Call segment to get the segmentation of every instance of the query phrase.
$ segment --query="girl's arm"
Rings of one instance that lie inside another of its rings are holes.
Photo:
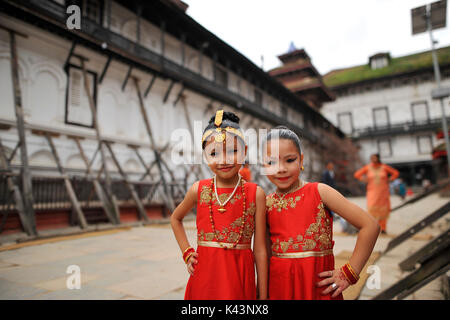
[[[195,182],[187,192],[182,202],[178,205],[174,211],[171,216],[171,224],[174,234],[182,253],[188,248],[190,247],[182,221],[189,211],[190,212],[195,205],[197,200],[197,194],[199,182]],[[194,269],[192,265],[197,263],[198,254],[194,253],[188,261],[188,272],[193,276]]]
[[[353,203],[348,200],[337,191],[325,184],[319,183],[318,188],[319,193],[325,206],[346,220],[354,226],[359,229],[357,240],[353,253],[349,261],[349,263],[357,275],[359,275],[371,254],[380,231],[380,228],[376,220],[365,211]],[[319,274],[319,276],[328,278],[319,282],[319,286],[336,283],[338,286],[333,295],[335,297],[349,286],[349,283],[341,278],[340,270],[334,270],[332,275],[329,271]],[[330,285],[322,294],[327,294],[333,290]]]
[[[267,300],[268,280],[268,260],[266,242],[266,197],[264,191],[258,185],[256,193],[256,203],[255,224],[254,251],[257,273],[257,282],[260,300]]]

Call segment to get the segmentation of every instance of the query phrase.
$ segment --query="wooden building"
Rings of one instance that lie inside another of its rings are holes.
[[[62,0],[0,0],[0,94],[2,98],[0,108],[0,165],[0,235],[20,232],[37,237],[42,230],[72,227],[88,231],[99,224],[151,223],[153,219],[167,217],[193,182],[211,176],[205,164],[173,163],[172,156],[178,152],[171,135],[180,128],[189,134],[192,155],[201,157],[201,131],[215,111],[221,108],[238,113],[244,130],[269,129],[276,125],[288,125],[302,137],[305,153],[305,179],[318,180],[324,164],[324,155],[333,153],[333,141],[344,139],[344,134],[318,112],[237,51],[196,22],[186,13],[187,5],[181,1],[95,0],[66,1]],[[266,188],[270,188],[265,177],[258,175],[258,163],[252,163],[255,180]],[[77,27],[77,12],[82,15]]]

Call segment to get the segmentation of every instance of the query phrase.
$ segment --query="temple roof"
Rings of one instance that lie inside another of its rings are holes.
[[[359,83],[364,81],[375,80],[380,80],[389,77],[398,76],[423,70],[432,69],[433,65],[431,52],[429,50],[422,52],[403,56],[395,58],[391,57],[389,64],[385,67],[377,69],[372,69],[369,64],[360,65],[347,68],[333,70],[324,75],[323,78],[325,84],[330,87],[346,86]],[[450,66],[450,46],[437,49],[438,60],[441,67],[446,65]]]

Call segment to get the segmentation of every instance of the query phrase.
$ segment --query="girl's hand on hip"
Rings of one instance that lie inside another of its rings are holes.
[[[187,268],[188,272],[192,277],[194,274],[195,266],[198,262],[197,257],[198,259],[198,253],[196,252],[189,257],[187,264]]]
[[[332,297],[336,297],[346,289],[350,286],[350,284],[343,273],[340,269],[338,269],[331,271],[325,271],[318,274],[318,276],[325,279],[315,284],[319,287],[329,286],[323,291],[322,290],[322,295],[326,295],[333,292]]]

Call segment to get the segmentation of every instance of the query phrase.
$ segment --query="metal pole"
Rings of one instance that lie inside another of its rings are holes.
[[[430,5],[427,5],[426,18],[427,24],[427,28],[429,33],[431,44],[431,49],[433,64],[435,78],[438,88],[442,87],[441,86],[441,79],[438,61],[437,56],[435,49],[435,40],[433,39],[431,21],[431,9]],[[440,98],[441,111],[442,115],[442,122],[443,132],[445,140],[447,157],[447,172],[450,177],[450,142],[448,133],[448,129],[443,98]]]

